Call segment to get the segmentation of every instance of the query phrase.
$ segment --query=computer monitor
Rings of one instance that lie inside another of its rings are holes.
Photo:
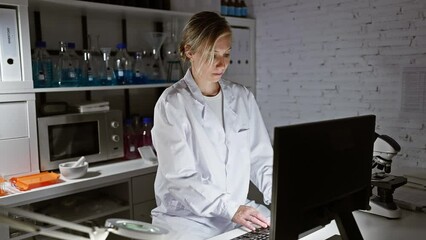
[[[342,239],[363,239],[352,213],[355,210],[368,209],[371,190],[371,172],[373,149],[373,145],[375,138],[375,115],[367,115],[284,126],[275,128],[274,137],[273,186],[271,216],[270,239],[278,240],[282,239],[291,240],[298,239],[300,234],[319,226],[325,226],[335,218]]]

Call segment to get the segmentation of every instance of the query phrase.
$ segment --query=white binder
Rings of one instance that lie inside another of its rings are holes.
[[[17,19],[17,10],[10,8],[0,8],[0,82],[5,82],[22,81],[21,64],[19,42],[18,28]]]
[[[251,48],[250,43],[250,30],[245,28],[241,28],[233,27],[232,30],[233,34],[232,39],[232,46],[231,57],[232,63],[227,71],[229,76],[242,75],[246,75],[250,74],[250,52]]]

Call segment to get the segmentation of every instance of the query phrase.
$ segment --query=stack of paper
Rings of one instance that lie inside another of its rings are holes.
[[[418,188],[426,190],[426,171],[416,170],[418,171],[414,171],[404,174],[405,175],[403,176],[407,178],[407,185]]]
[[[396,189],[393,197],[398,204],[402,207],[408,208],[408,209],[424,211],[426,210],[426,169],[420,168],[401,168],[396,170],[399,174],[407,178],[407,184],[401,187]]]
[[[110,109],[109,104],[109,102],[105,101],[101,101],[103,102],[90,102],[80,103],[76,105],[73,106],[73,107],[76,111],[81,113],[88,112],[104,111],[108,111]]]

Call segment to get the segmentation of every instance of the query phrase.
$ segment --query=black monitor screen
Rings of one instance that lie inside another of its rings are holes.
[[[362,238],[351,211],[368,208],[371,186],[371,169],[373,150],[373,145],[375,137],[375,116],[368,115],[292,125],[275,128],[274,139],[273,192],[272,196],[271,239],[285,239],[289,240],[298,239],[299,234],[319,226],[324,226],[335,219],[341,234],[351,235],[351,239],[357,239]]]

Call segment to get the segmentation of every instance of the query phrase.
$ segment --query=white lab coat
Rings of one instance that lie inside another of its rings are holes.
[[[269,204],[271,199],[272,181],[272,161],[273,151],[269,137],[253,94],[246,87],[223,79],[219,81],[223,95],[223,104],[224,128],[221,121],[205,102],[204,98],[193,78],[189,69],[184,78],[165,90],[157,102],[154,111],[154,125],[152,131],[153,144],[157,151],[159,164],[155,182],[155,192],[157,207],[152,211],[153,223],[164,225],[173,232],[171,239],[204,239],[221,233],[235,227],[231,220],[240,205],[248,204],[247,197],[250,179],[263,193],[265,203]]]

